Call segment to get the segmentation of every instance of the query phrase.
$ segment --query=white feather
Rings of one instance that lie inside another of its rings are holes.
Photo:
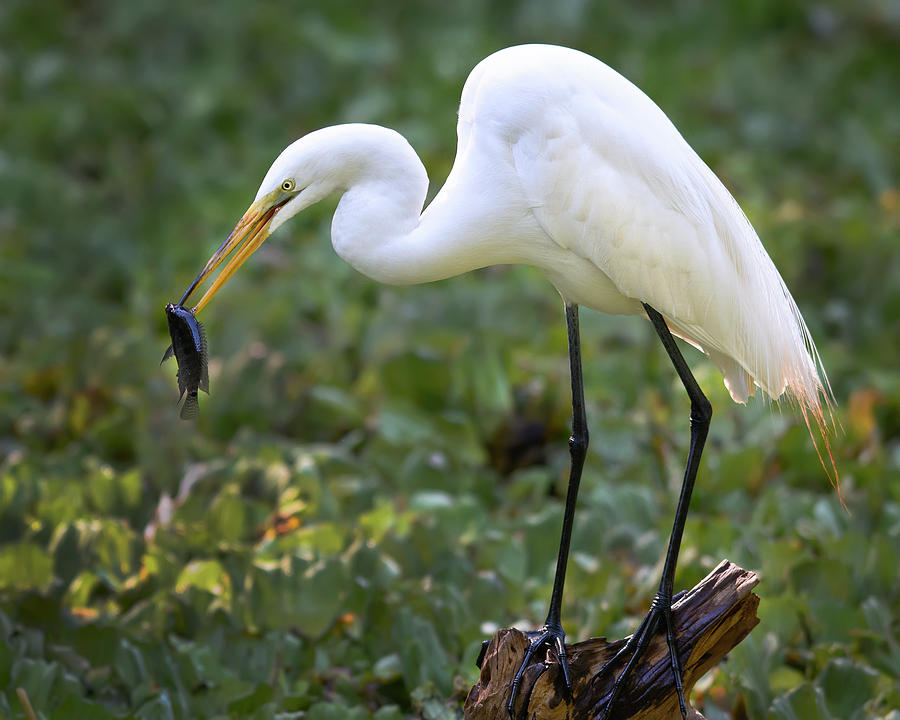
[[[638,88],[600,61],[572,50],[553,47],[520,46],[490,56],[475,69],[465,87],[460,112],[461,148],[484,134],[503,137],[509,145],[512,162],[529,206],[548,237],[562,248],[589,262],[607,276],[622,297],[648,303],[667,318],[674,332],[706,352],[720,368],[734,401],[745,402],[756,384],[775,399],[788,389],[806,410],[821,415],[820,397],[826,393],[814,344],[794,300],[743,212],[715,175],[685,141],[662,111]],[[606,312],[626,312],[622,300],[593,290],[590,274],[544,268],[566,299]],[[642,312],[635,302],[629,311]]]
[[[331,228],[335,250],[361,272],[379,281],[397,284],[428,282],[496,263],[526,263],[541,268],[567,301],[610,313],[643,314],[642,301],[660,311],[674,332],[706,353],[722,372],[733,400],[744,403],[757,386],[775,399],[788,392],[822,429],[831,395],[812,338],[791,295],[748,220],[724,186],[685,141],[663,112],[638,88],[599,60],[567,48],[532,45],[507,48],[486,58],[472,71],[463,90],[459,112],[457,156],[447,182],[422,214],[428,176],[412,148],[396,132],[371,125],[336,126],[311,133],[286,149],[268,172],[257,197],[264,198],[288,177],[306,190],[279,213],[273,227],[332,190],[343,193]]]

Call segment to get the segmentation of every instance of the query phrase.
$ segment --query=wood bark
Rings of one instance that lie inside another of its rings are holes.
[[[677,650],[682,666],[685,699],[689,702],[691,689],[698,680],[749,634],[759,621],[756,612],[760,599],[750,591],[760,581],[756,574],[723,560],[708,576],[677,600],[673,607]],[[610,642],[602,637],[566,646],[573,685],[570,699],[566,693],[554,654],[548,652],[526,670],[518,695],[515,714],[516,720],[593,720],[602,714],[615,681],[629,658],[623,657],[600,675],[599,670],[626,642],[627,638]],[[626,683],[611,716],[617,720],[670,720],[681,717],[665,637],[657,633]],[[465,703],[464,714],[465,720],[505,720],[509,717],[506,709],[511,685],[529,641],[522,631],[513,628],[497,631],[484,654],[479,682],[471,688]],[[689,707],[688,718],[702,718],[701,714]]]

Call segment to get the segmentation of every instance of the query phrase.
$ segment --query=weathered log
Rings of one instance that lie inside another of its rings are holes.
[[[723,560],[708,576],[677,600],[673,607],[677,649],[682,666],[685,699],[698,680],[749,634],[759,621],[756,612],[760,599],[750,591],[760,581],[756,574]],[[567,647],[572,680],[572,698],[567,697],[558,664],[552,652],[531,665],[524,674],[516,705],[516,717],[531,720],[594,720],[603,712],[615,681],[627,661],[624,657],[600,675],[599,670],[626,642],[627,638],[610,642],[603,638],[593,638]],[[663,634],[656,634],[617,700],[614,716],[617,720],[670,720],[680,717],[666,642]],[[491,639],[482,661],[480,679],[468,694],[464,710],[466,720],[504,720],[509,717],[506,708],[512,682],[529,642],[525,635],[517,629],[501,629]],[[689,708],[688,717],[701,718],[700,714]]]

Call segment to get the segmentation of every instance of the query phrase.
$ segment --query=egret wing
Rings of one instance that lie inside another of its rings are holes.
[[[514,163],[537,220],[555,242],[598,267],[624,296],[650,304],[667,318],[675,332],[705,351],[720,366],[734,400],[743,402],[752,394],[754,382],[776,398],[789,386],[803,400],[815,399],[821,387],[808,331],[782,279],[743,212],[719,180],[687,144],[664,114],[633,85],[605,84],[576,93],[547,113],[542,126],[523,133],[513,148]]]

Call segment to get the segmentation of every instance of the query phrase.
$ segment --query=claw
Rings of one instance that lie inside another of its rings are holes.
[[[623,688],[625,680],[632,672],[637,663],[638,658],[645,652],[653,635],[662,620],[663,621],[679,705],[682,718],[686,720],[686,704],[683,693],[682,672],[676,648],[674,628],[671,610],[672,598],[658,592],[646,616],[636,631],[621,650],[601,667],[598,675],[603,673],[622,657],[631,652],[631,657],[615,682],[607,704],[599,720],[609,720],[613,708]]]
[[[512,683],[507,709],[510,719],[515,717],[515,704],[521,680],[535,653],[543,646],[551,644],[561,668],[567,692],[571,695],[571,677],[565,650],[565,634],[561,627],[546,626],[538,631],[525,633],[532,639]]]
[[[572,686],[569,667],[565,649],[565,635],[555,635],[554,639],[556,646],[556,650],[557,658],[562,670],[564,682],[569,695],[571,695]]]

